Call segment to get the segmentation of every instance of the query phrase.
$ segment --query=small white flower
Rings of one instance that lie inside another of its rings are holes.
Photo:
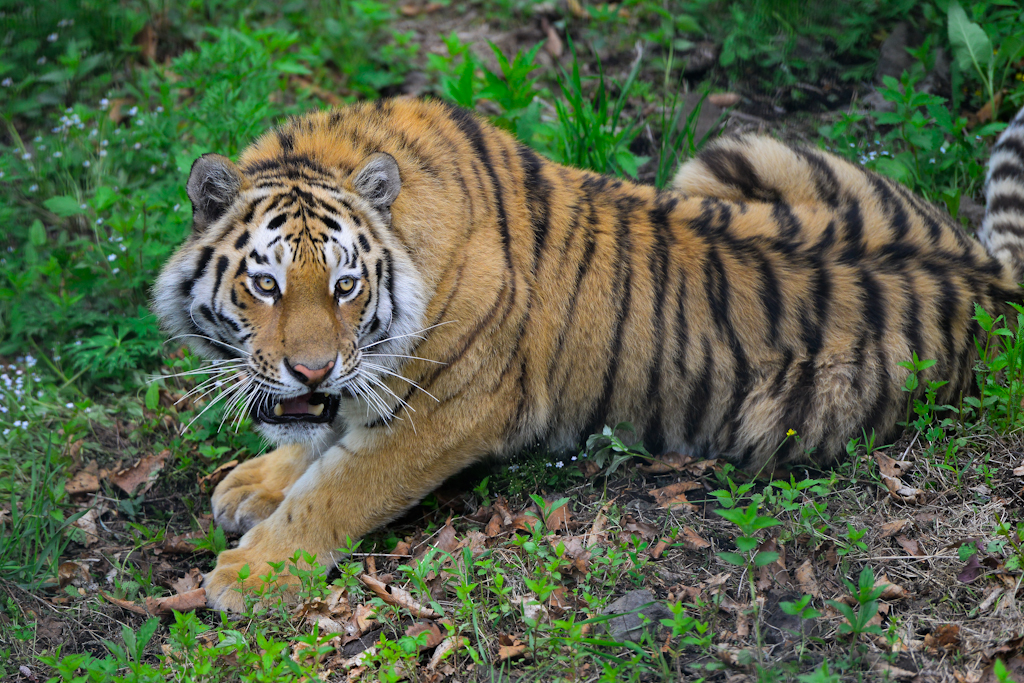
[[[121,252],[125,252],[127,249],[127,248],[124,244],[120,244],[118,245],[121,251]]]
[[[13,80],[9,77],[6,78],[2,80],[4,81],[0,81],[0,85],[4,87],[11,87],[13,84]]]
[[[82,340],[76,340],[75,342],[75,346],[81,346],[82,342]]]
[[[26,152],[21,155],[22,160],[26,161],[31,160],[32,156],[30,152]]]
[[[157,106],[155,110],[157,113],[162,113],[164,112],[164,108],[161,106]]]
[[[37,184],[33,184],[28,188],[28,192],[32,193],[37,192],[39,188]]]
[[[65,404],[65,407],[68,409],[73,409],[74,407],[74,403],[70,402],[69,402]]]
[[[80,203],[80,208],[84,210],[87,209],[87,204],[83,203],[81,205]]]
[[[11,428],[5,428],[3,431],[3,435],[6,436],[8,436],[11,430],[9,429]]]
[[[155,165],[150,167],[149,172],[151,174],[155,174],[157,169]]]
[[[133,148],[136,150],[140,150],[142,146],[141,143],[138,142],[134,144]]]
[[[112,270],[112,274],[118,274],[120,271],[120,269],[118,268],[113,268]]]
[[[95,222],[96,225],[102,225],[104,221],[105,220],[101,217],[99,218],[97,218],[97,220]]]
[[[37,65],[42,65],[46,64],[47,60],[48,59],[44,56],[45,57],[40,57],[37,61]]]
[[[105,139],[100,142],[101,146],[104,147],[108,146],[109,142],[109,141]]]
[[[555,467],[558,468],[563,468],[564,464],[563,465],[563,461],[558,461],[555,463]]]
[[[83,161],[82,165],[84,168],[88,168],[91,166],[91,162],[88,160],[84,160],[86,161]]]
[[[180,209],[181,206],[180,203],[176,203],[171,211],[176,212]]]
[[[103,149],[101,149],[98,154],[101,157],[106,157],[107,155],[107,150]]]
[[[52,33],[47,36],[47,41],[50,42],[55,42],[57,41],[59,37],[58,33]]]
[[[128,116],[133,117],[138,113],[138,108],[137,106],[133,106],[128,112]]]
[[[109,262],[112,262],[116,260],[116,254],[109,254],[108,257],[107,256]]]
[[[91,411],[91,407],[88,407],[84,409],[86,413],[90,413]]]
[[[94,137],[98,135],[98,128],[94,128],[90,130],[89,137]]]
[[[62,153],[61,151],[57,151],[52,154],[53,158],[60,158],[62,157]]]

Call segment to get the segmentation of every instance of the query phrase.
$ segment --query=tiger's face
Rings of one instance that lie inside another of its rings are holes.
[[[265,436],[275,443],[322,442],[345,427],[344,413],[380,414],[399,398],[384,385],[383,377],[396,372],[402,355],[407,355],[422,313],[415,274],[402,248],[389,240],[390,208],[400,189],[399,171],[392,156],[377,154],[346,179],[314,166],[284,167],[273,173],[246,174],[224,157],[206,155],[195,162],[187,188],[194,207],[194,233],[160,274],[155,291],[155,309],[170,332],[185,336],[196,351],[211,358],[237,418],[248,413]]]

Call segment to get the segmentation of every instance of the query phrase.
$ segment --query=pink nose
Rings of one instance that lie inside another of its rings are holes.
[[[304,383],[309,384],[320,382],[333,368],[335,364],[333,360],[320,369],[311,369],[301,364],[293,365],[293,370],[303,378]]]

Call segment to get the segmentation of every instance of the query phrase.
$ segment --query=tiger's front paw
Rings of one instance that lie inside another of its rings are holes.
[[[288,489],[304,472],[310,461],[310,454],[300,446],[293,445],[280,448],[272,452],[248,461],[235,468],[216,488],[211,501],[215,523],[231,533],[244,533],[271,515],[283,500]]]
[[[271,515],[284,498],[283,491],[270,489],[261,483],[247,483],[240,479],[232,480],[230,474],[215,490],[211,502],[215,523],[231,533],[244,533]]]
[[[250,548],[238,548],[224,551],[218,555],[216,567],[205,576],[203,586],[206,590],[207,606],[211,609],[223,611],[242,612],[245,608],[245,595],[253,596],[256,600],[257,605],[266,605],[283,596],[286,600],[298,586],[298,579],[285,569],[279,575],[271,569],[267,562],[285,558],[265,558]],[[269,584],[264,581],[267,574],[272,574],[273,578]],[[246,577],[240,580],[240,573]]]

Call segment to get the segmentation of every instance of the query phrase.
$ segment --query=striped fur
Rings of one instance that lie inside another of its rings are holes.
[[[1015,281],[1024,281],[1024,109],[1022,109],[1000,137],[992,151],[986,181],[986,215],[977,236],[983,245],[1013,273]]]
[[[294,368],[327,372],[315,390],[339,397],[338,417],[328,424],[262,425],[283,448],[239,466],[215,491],[213,505],[218,523],[246,532],[238,549],[224,552],[206,583],[212,603],[224,609],[241,605],[233,586],[239,568],[248,562],[253,578],[300,547],[325,559],[348,537],[357,537],[403,512],[448,476],[489,453],[508,453],[543,439],[554,448],[569,448],[600,426],[630,420],[650,448],[723,456],[751,470],[801,462],[832,463],[863,429],[892,437],[908,396],[901,392],[910,355],[938,360],[924,378],[948,380],[938,402],[953,402],[972,386],[976,302],[997,314],[1020,296],[1011,274],[1017,251],[1007,251],[1007,268],[941,212],[895,183],[821,152],[754,137],[719,140],[680,170],[670,192],[552,164],[469,112],[435,102],[394,100],[310,114],[264,136],[243,153],[237,167],[220,157],[203,161],[189,182],[198,229],[160,274],[155,306],[171,333],[193,334],[197,350],[243,364],[252,408],[310,391]],[[337,296],[342,272],[359,277],[358,295]],[[258,292],[254,279],[271,275],[277,292]],[[785,441],[790,428],[802,438]]]

